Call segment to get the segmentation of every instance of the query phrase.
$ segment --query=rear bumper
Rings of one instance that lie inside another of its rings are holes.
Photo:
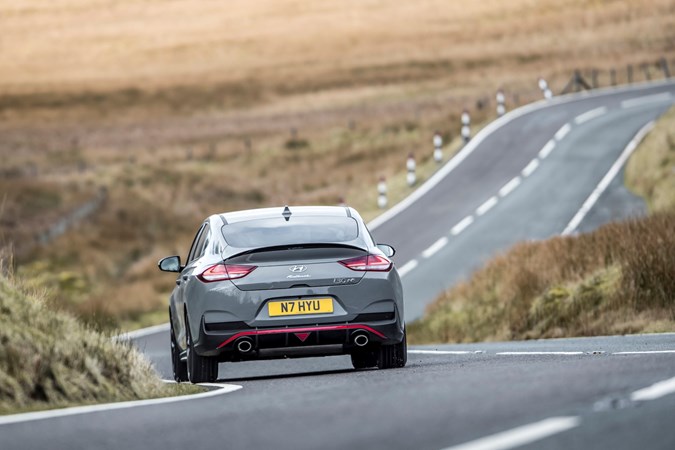
[[[359,334],[367,336],[369,345],[393,344],[401,342],[403,338],[403,326],[397,320],[389,322],[322,324],[322,325],[264,328],[255,328],[227,331],[207,332],[203,324],[200,328],[200,338],[195,348],[196,352],[204,356],[218,357],[222,361],[231,361],[255,359],[314,356],[350,353],[356,346],[353,339]],[[250,351],[242,352],[238,350],[238,344],[243,340],[248,341],[252,347]]]

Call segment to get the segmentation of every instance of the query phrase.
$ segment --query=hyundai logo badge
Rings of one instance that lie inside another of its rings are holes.
[[[306,271],[307,269],[307,267],[303,265],[297,265],[289,267],[289,270],[294,273],[301,273]]]

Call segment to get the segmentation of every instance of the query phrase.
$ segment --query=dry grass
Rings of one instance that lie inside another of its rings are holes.
[[[282,204],[337,204],[342,197],[370,218],[375,215],[376,180],[383,175],[390,181],[391,204],[409,193],[402,171],[407,153],[416,152],[422,181],[437,169],[430,159],[432,132],[441,129],[450,145],[446,155],[458,149],[459,114],[464,106],[471,109],[474,125],[492,117],[494,90],[505,87],[508,108],[541,97],[534,80],[543,74],[557,90],[566,83],[574,67],[604,69],[602,84],[608,84],[606,69],[675,57],[675,5],[669,0],[594,2],[575,0],[454,2],[425,0],[413,3],[351,0],[345,2],[278,0],[216,2],[212,1],[106,0],[20,1],[0,0],[1,49],[0,72],[0,243],[17,249],[18,270],[35,285],[53,290],[53,302],[107,325],[158,320],[173,280],[155,269],[156,260],[167,253],[185,254],[197,222],[212,212]],[[90,198],[102,184],[110,195],[102,212],[47,247],[34,247],[31,237],[82,200]],[[636,70],[636,81],[645,76]]]
[[[519,244],[503,255],[492,260],[467,281],[447,291],[428,308],[424,318],[410,326],[411,342],[460,342],[596,335],[675,330],[675,212],[654,213],[651,217],[607,225],[593,232],[575,237],[557,237],[546,241]]]
[[[42,296],[31,292],[18,280],[2,275],[0,279],[0,377],[0,414],[87,404],[141,399],[194,392],[189,389],[168,386],[159,379],[148,361],[128,343],[114,342],[110,337],[84,326],[67,313],[54,311],[46,305]]]
[[[626,168],[626,183],[633,192],[645,198],[651,211],[675,210],[675,107],[672,107],[659,121],[657,127],[651,131],[639,148],[631,158]]]
[[[675,107],[658,120],[658,123],[630,158],[626,171],[626,184],[647,201],[653,214],[651,217],[607,225],[591,233],[575,237],[559,237],[541,242],[518,244],[506,253],[492,260],[468,280],[445,292],[429,307],[424,317],[409,327],[412,342],[454,342],[670,331],[675,330],[675,226],[674,141]]]

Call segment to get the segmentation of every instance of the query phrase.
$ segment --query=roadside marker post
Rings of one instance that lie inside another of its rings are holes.
[[[387,189],[386,180],[384,176],[379,179],[377,190],[378,188],[378,208],[382,209],[386,208],[388,203],[387,194]]]
[[[548,84],[546,80],[542,77],[540,77],[538,81],[538,85],[545,99],[551,99],[553,96],[552,92],[548,86]]]
[[[468,143],[471,137],[470,128],[470,116],[468,110],[464,109],[461,116],[462,127],[461,128],[461,135],[465,144]]]
[[[506,111],[505,104],[505,97],[503,92],[500,88],[497,92],[496,97],[497,107],[496,109],[498,117],[500,117],[504,115]]]
[[[416,182],[416,164],[413,153],[411,152],[408,157],[406,164],[407,170],[407,183],[411,188]]]
[[[441,163],[443,159],[442,148],[443,144],[443,140],[442,137],[438,131],[436,131],[433,137],[434,151],[433,155],[434,159],[437,163]]]

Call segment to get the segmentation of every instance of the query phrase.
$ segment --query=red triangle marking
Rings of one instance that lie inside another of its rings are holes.
[[[302,341],[300,342],[304,342],[308,337],[311,333],[307,332],[303,332],[305,333],[295,333],[295,335]]]

